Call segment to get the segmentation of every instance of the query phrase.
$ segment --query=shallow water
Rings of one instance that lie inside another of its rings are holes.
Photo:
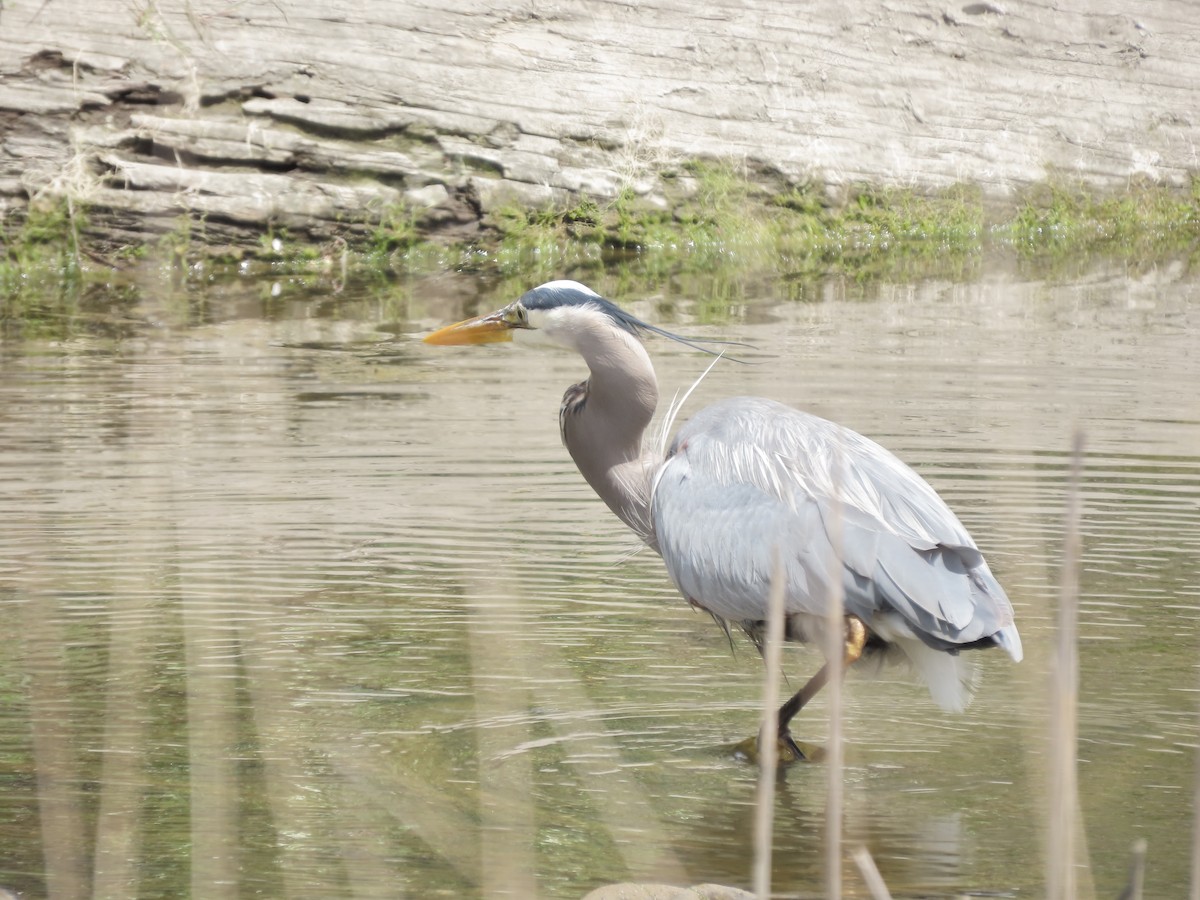
[[[579,896],[599,884],[626,879],[750,886],[755,772],[729,749],[756,729],[762,665],[746,641],[733,642],[679,599],[654,555],[642,552],[582,481],[558,440],[556,415],[562,390],[585,373],[572,354],[510,347],[427,348],[412,335],[514,297],[464,275],[334,296],[321,285],[236,283],[173,293],[137,290],[117,314],[81,307],[74,322],[0,343],[0,729],[0,886],[31,896]],[[1049,672],[1070,440],[1077,425],[1086,432],[1079,708],[1081,813],[1090,866],[1083,890],[1112,898],[1124,885],[1131,843],[1148,840],[1147,897],[1181,897],[1188,879],[1200,701],[1200,342],[1200,281],[1182,267],[1134,273],[1097,263],[1066,280],[1035,279],[997,262],[972,284],[797,285],[772,278],[662,279],[652,297],[626,293],[616,272],[589,282],[650,322],[701,336],[750,342],[754,366],[719,362],[689,404],[750,392],[795,403],[875,437],[924,474],[964,519],[1014,600],[1028,656],[1021,665],[984,653],[976,700],[963,716],[944,714],[902,676],[851,680],[846,691],[846,841],[866,844],[896,897],[1031,896],[1042,891]],[[790,768],[777,792],[774,886],[788,897],[820,894],[826,770],[818,764]],[[676,344],[650,339],[664,397],[691,384],[710,360]],[[797,736],[819,742],[828,728],[821,702],[796,721]],[[799,648],[784,658],[793,687],[817,666],[816,652]],[[848,862],[846,896],[867,896]]]

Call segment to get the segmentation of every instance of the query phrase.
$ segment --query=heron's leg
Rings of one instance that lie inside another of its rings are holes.
[[[778,714],[778,738],[781,745],[796,759],[805,759],[806,755],[791,736],[789,726],[791,719],[827,684],[830,664],[826,663],[787,701],[781,707]],[[846,615],[845,624],[842,673],[861,657],[866,644],[868,633],[864,622],[855,615]]]

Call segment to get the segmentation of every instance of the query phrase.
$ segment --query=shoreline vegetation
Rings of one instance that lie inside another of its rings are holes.
[[[817,184],[774,183],[729,161],[693,160],[661,175],[671,193],[651,203],[628,189],[605,201],[580,193],[569,206],[527,206],[515,202],[475,206],[476,225],[465,238],[461,227],[450,234],[423,220],[419,209],[402,206],[367,211],[334,239],[314,239],[288,228],[240,228],[232,242],[229,227],[210,228],[211,222],[182,210],[173,220],[150,218],[139,224],[143,240],[130,242],[128,220],[115,230],[105,209],[89,205],[85,193],[39,194],[0,220],[0,298],[10,298],[41,281],[87,283],[133,267],[249,275],[327,275],[339,285],[356,278],[400,277],[446,271],[477,272],[484,275],[546,277],[598,268],[616,259],[638,259],[648,272],[701,272],[719,265],[780,272],[791,278],[846,277],[857,280],[911,281],[930,277],[969,281],[978,258],[995,249],[1053,270],[1055,262],[1084,255],[1123,259],[1136,266],[1195,256],[1200,245],[1200,173],[1183,190],[1134,182],[1118,193],[1048,181],[1026,190],[1010,204],[999,204],[968,184],[934,192],[867,186],[831,191]]]

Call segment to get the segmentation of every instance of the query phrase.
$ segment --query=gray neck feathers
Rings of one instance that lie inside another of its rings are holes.
[[[638,339],[622,329],[591,329],[577,337],[577,348],[588,364],[591,374],[587,381],[570,387],[564,395],[560,418],[563,441],[583,476],[609,508],[644,540],[653,544],[649,513],[650,459],[642,453],[642,438],[658,402],[657,382],[649,357]]]

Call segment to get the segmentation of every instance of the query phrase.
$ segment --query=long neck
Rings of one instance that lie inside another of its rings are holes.
[[[642,452],[642,437],[653,416],[658,400],[657,380],[648,355],[638,339],[625,331],[608,328],[591,331],[580,337],[577,347],[589,365],[590,379],[567,390],[560,416],[563,441],[583,476],[614,513],[648,543],[654,544],[649,510],[649,494],[652,458]]]

